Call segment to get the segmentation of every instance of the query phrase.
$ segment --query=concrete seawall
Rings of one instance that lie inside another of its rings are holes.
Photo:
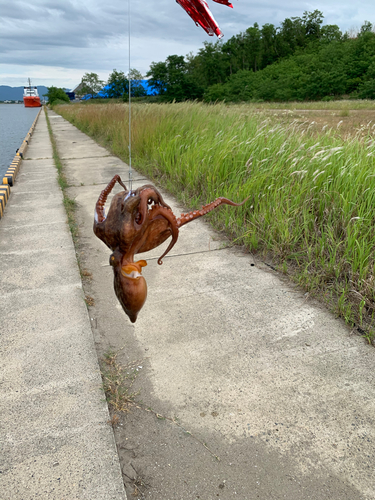
[[[11,190],[11,186],[13,186],[21,164],[22,159],[25,154],[35,128],[39,117],[42,110],[41,108],[28,132],[10,165],[2,179],[2,185],[0,185],[0,220],[4,213],[5,207],[10,197]]]
[[[27,148],[22,147],[23,160],[0,226],[0,257],[2,264],[0,299],[1,332],[0,337],[0,388],[0,496],[1,500],[62,499],[106,499],[117,500],[126,498],[107,407],[101,387],[101,378],[74,249],[66,218],[61,191],[59,187],[44,113],[42,113]]]

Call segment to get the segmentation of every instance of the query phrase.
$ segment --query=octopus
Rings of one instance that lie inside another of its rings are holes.
[[[161,194],[153,185],[147,184],[134,190],[128,190],[119,175],[115,175],[106,187],[100,194],[96,204],[93,230],[96,236],[106,244],[112,252],[109,261],[114,273],[114,291],[124,311],[132,323],[136,322],[138,314],[147,299],[147,284],[141,270],[148,264],[145,260],[134,261],[135,255],[152,250],[160,245],[170,237],[171,239],[167,248],[158,260],[158,264],[162,265],[162,259],[169,253],[176,243],[179,235],[179,229],[184,225],[208,213],[223,204],[239,206],[246,202],[236,203],[228,199],[221,197],[197,210],[181,215],[177,218],[173,213],[171,207],[165,203]],[[107,216],[105,212],[105,202],[117,182],[125,189],[114,195]]]

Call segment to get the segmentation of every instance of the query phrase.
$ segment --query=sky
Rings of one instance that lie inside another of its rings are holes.
[[[79,83],[86,72],[96,72],[105,83],[113,69],[127,73],[129,66],[129,14],[129,0],[31,0],[0,0],[0,85],[25,86],[29,77],[34,85],[56,86],[71,89]],[[132,0],[130,4],[130,67],[138,70],[145,76],[152,62],[164,61],[169,54],[185,55],[191,53],[196,54],[205,41],[217,41],[216,37],[210,37],[194,23],[181,7],[173,0]],[[223,41],[245,30],[256,22],[261,26],[267,22],[279,26],[285,18],[302,17],[304,11],[320,10],[324,16],[324,24],[337,24],[343,32],[358,30],[365,20],[375,24],[375,1],[331,0],[308,1],[298,0],[232,0],[233,10],[223,5],[207,0],[210,9],[224,34]]]

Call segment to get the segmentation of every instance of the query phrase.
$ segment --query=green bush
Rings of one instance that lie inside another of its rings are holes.
[[[361,99],[375,99],[375,79],[372,79],[365,82],[359,86],[358,93],[358,97]]]
[[[52,87],[47,87],[48,89],[46,96],[48,100],[49,105],[54,105],[63,102],[63,103],[70,102],[69,96],[65,93],[64,89],[51,86]]]

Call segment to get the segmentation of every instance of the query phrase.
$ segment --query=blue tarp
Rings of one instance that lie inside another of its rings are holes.
[[[93,98],[108,98],[107,90],[110,88],[110,85],[105,85],[102,90],[97,93],[96,95],[92,94],[87,94],[81,98],[83,99],[81,100],[87,100]],[[137,83],[140,83],[146,91],[146,95],[157,95],[158,93],[150,87],[148,80],[137,80]]]

